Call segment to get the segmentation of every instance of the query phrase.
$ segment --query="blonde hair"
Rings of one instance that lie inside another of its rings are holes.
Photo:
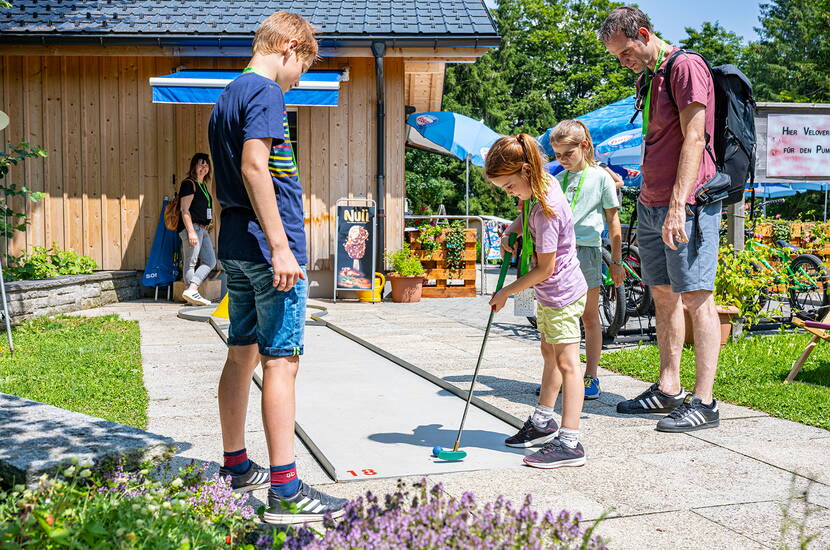
[[[552,148],[554,144],[571,145],[581,145],[582,141],[587,141],[587,146],[584,152],[588,164],[592,166],[597,164],[595,158],[594,145],[589,131],[585,124],[578,120],[562,120],[553,129],[550,134],[550,141]]]
[[[298,45],[296,51],[297,55],[301,60],[316,59],[318,52],[318,44],[315,37],[315,30],[310,23],[298,14],[282,11],[278,11],[271,15],[260,24],[256,31],[253,41],[253,54],[262,54],[281,53],[282,48],[292,39],[297,39]]]
[[[545,200],[548,181],[544,168],[544,158],[535,138],[527,134],[520,134],[516,136],[506,136],[497,140],[487,153],[485,163],[485,176],[489,179],[496,177],[513,175],[521,171],[526,163],[530,168],[530,183],[532,195],[539,203],[547,218],[556,217],[555,211]]]

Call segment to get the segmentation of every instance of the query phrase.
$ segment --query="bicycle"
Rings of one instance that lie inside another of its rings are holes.
[[[602,246],[603,275],[604,279],[600,289],[600,318],[604,335],[613,340],[625,324],[628,318],[627,309],[626,287],[624,283],[617,287],[610,276],[611,266],[611,254],[606,248]]]
[[[791,315],[816,320],[830,307],[830,274],[820,258],[812,254],[805,253],[798,247],[782,240],[776,241],[777,248],[766,245],[755,239],[753,232],[747,231],[746,249],[750,251],[765,249],[778,259],[780,266],[773,265],[760,253],[752,266],[758,272],[769,271],[773,276],[773,287],[759,293],[759,308],[763,309],[769,301],[779,296],[775,290],[783,286],[786,290],[786,300],[789,304]],[[793,258],[792,253],[798,254]]]

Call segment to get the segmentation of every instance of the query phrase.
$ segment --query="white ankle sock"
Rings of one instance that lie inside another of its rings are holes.
[[[531,418],[531,421],[537,429],[541,429],[545,428],[554,415],[554,408],[550,407],[546,407],[538,404],[535,409]]]
[[[579,430],[575,430],[564,428],[560,428],[559,437],[562,444],[572,449],[576,448],[579,442]]]

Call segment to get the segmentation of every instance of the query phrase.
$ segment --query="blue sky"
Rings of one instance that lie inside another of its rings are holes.
[[[655,28],[671,43],[677,44],[686,36],[685,26],[699,28],[704,21],[719,21],[723,27],[743,37],[745,41],[757,40],[757,35],[753,28],[759,25],[760,6],[761,2],[757,0],[690,0],[683,1],[673,0],[637,0],[636,2],[643,11],[648,14]]]
[[[637,3],[649,16],[655,28],[671,43],[677,44],[686,36],[685,27],[699,28],[704,21],[719,21],[723,27],[743,37],[747,41],[757,40],[757,35],[752,27],[758,26],[760,0],[630,0]],[[484,0],[491,9],[496,5],[497,0]]]

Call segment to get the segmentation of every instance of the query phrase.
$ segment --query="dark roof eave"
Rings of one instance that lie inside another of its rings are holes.
[[[134,34],[120,33],[16,33],[0,32],[0,44],[77,45],[110,45],[172,47],[193,46],[251,46],[253,35],[245,34],[202,35],[198,36],[187,35],[179,36],[167,33],[158,34],[138,33]],[[319,34],[320,46],[329,48],[346,47],[369,47],[372,42],[384,41],[391,47],[401,48],[412,47],[498,47],[502,40],[497,34],[441,35],[369,34],[347,35],[331,35]]]

